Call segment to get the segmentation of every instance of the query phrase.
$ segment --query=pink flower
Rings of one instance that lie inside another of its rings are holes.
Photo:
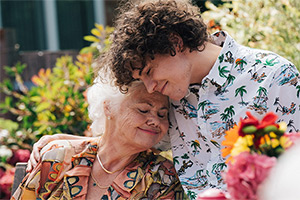
[[[221,190],[213,188],[209,189],[208,189],[201,193],[199,193],[196,200],[226,200],[230,199],[229,194]]]
[[[30,151],[27,149],[20,149],[16,150],[13,154],[13,155],[8,161],[9,164],[14,165],[18,162],[27,162],[29,160],[30,156]]]
[[[4,199],[8,199],[10,198],[12,183],[13,185],[13,181],[15,170],[15,168],[10,168],[12,169],[7,170],[4,175],[0,178],[0,185],[2,196],[4,193]]]
[[[257,200],[257,194],[256,194],[258,187],[265,179],[268,175],[271,168],[275,165],[276,161],[276,157],[269,157],[265,155],[251,154],[248,152],[243,152],[235,157],[235,163],[229,163],[227,172],[224,176],[225,181],[227,184],[228,191],[231,195],[231,199],[235,200],[246,199]]]
[[[300,132],[293,132],[291,133],[285,133],[284,136],[288,137],[291,141],[293,145],[295,142],[295,141],[300,140]]]

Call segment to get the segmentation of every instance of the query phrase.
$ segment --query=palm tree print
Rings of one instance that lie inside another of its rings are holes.
[[[220,63],[222,63],[224,59],[224,54],[220,55],[218,58]]]
[[[187,193],[187,197],[188,195],[189,199],[193,200],[196,199],[197,195],[195,192],[188,190]]]
[[[200,151],[198,150],[201,150],[200,144],[198,140],[193,140],[195,141],[192,141],[191,147],[192,147],[195,149],[193,150],[194,156]]]
[[[220,68],[220,65],[218,68],[220,78],[221,77],[226,78],[228,77],[224,74],[229,73],[229,70],[225,69],[228,67],[226,66],[224,66]]]
[[[225,108],[223,113],[221,113],[220,117],[222,118],[220,119],[226,123],[226,125],[225,129],[227,130],[233,126],[232,120],[233,122],[232,118],[235,114],[234,107],[233,105],[228,106],[230,107]]]
[[[238,95],[240,95],[241,98],[241,102],[238,103],[242,105],[246,105],[249,103],[244,102],[243,97],[243,95],[247,93],[247,91],[245,89],[246,86],[242,86],[240,87],[235,90],[235,97]]]
[[[180,157],[176,156],[174,157],[173,158],[173,162],[174,166],[177,164],[179,164],[178,158]]]
[[[232,74],[229,74],[226,81],[228,83],[225,85],[230,85],[230,84],[234,82],[232,81],[234,81],[236,77],[231,75]]]
[[[260,64],[261,63],[263,62],[259,59],[256,59],[254,64],[251,66],[254,68],[254,72],[256,72],[256,65]]]
[[[266,60],[264,64],[264,65],[269,66],[274,66],[274,65],[279,63],[279,61],[275,62],[275,60],[276,60],[278,56],[274,57],[276,58],[270,59],[266,59]]]
[[[278,96],[275,100],[274,105],[278,105],[277,109],[276,107],[276,112],[280,111],[282,114],[283,115],[287,114],[287,115],[291,113],[292,114],[294,114],[296,110],[296,105],[293,101],[291,104],[290,108],[287,107],[280,104],[279,98]]]
[[[292,129],[288,132],[294,132],[292,131],[296,132],[299,132],[298,128],[297,130],[295,126],[294,127],[294,122],[292,118],[291,121],[290,119],[287,125],[287,127],[292,127]]]
[[[262,96],[267,96],[267,89],[263,87],[259,86],[259,90],[258,88],[257,92],[259,96],[259,100]]]
[[[257,91],[258,96],[256,96],[252,99],[254,99],[253,104],[248,107],[249,109],[253,109],[259,113],[260,114],[262,114],[267,111],[267,99],[268,101],[267,93],[267,89],[263,87],[259,86],[258,90]]]
[[[299,99],[300,91],[300,85],[298,85],[296,86],[297,92],[297,96]]]
[[[201,102],[198,104],[198,110],[201,109],[203,116],[204,118],[205,114],[204,111],[206,106],[210,103],[208,102],[210,101],[206,100]]]
[[[236,77],[231,75],[232,74],[228,74],[226,81],[222,86],[222,93],[224,93],[228,90],[226,90],[229,85],[232,84]]]
[[[245,64],[246,66],[247,62],[245,60],[238,58],[237,60],[236,58],[235,64],[236,64],[234,68],[236,68],[238,65],[239,67],[238,71],[242,71],[241,72],[244,70],[243,65]]]

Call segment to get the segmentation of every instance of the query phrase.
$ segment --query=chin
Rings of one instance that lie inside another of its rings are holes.
[[[169,96],[169,98],[175,101],[179,101],[186,96],[182,95],[180,96],[178,95],[174,96]]]

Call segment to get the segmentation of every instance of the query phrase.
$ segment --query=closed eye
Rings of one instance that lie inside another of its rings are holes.
[[[151,70],[151,68],[149,68],[146,73],[148,76],[150,74]]]
[[[164,118],[168,116],[168,112],[164,112],[156,114],[159,116],[157,117]]]
[[[148,113],[150,111],[146,110],[143,110],[139,109],[138,108],[139,112],[144,113]]]

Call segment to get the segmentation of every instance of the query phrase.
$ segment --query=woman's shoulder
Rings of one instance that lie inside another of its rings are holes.
[[[48,159],[51,158],[53,159],[55,156],[55,159],[60,160],[65,158],[66,154],[73,155],[78,154],[82,152],[92,145],[96,145],[96,141],[92,140],[56,140],[49,142],[46,146],[41,149],[42,160]]]

